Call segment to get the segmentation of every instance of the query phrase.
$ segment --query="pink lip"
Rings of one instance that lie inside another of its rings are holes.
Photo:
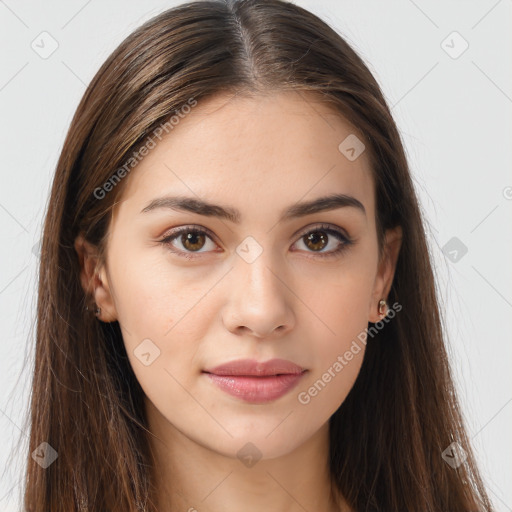
[[[259,362],[255,360],[245,359],[223,364],[203,372],[222,390],[231,395],[252,403],[263,403],[275,400],[284,395],[297,385],[302,376],[307,370],[289,361],[282,359],[274,359],[264,362]]]

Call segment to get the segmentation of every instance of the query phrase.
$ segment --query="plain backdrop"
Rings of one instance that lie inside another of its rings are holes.
[[[342,34],[366,62],[384,91],[403,137],[415,183],[427,221],[427,229],[449,338],[448,342],[457,384],[472,441],[491,497],[498,511],[512,511],[512,342],[512,150],[512,0],[451,1],[401,0],[392,1],[296,0],[297,4],[313,11]],[[38,244],[51,181],[69,123],[88,83],[113,49],[142,22],[181,2],[118,0],[52,0],[47,2],[0,0],[0,138],[1,142],[0,243],[0,471],[5,467],[0,485],[0,509],[6,512],[20,511],[21,480],[28,438],[23,420],[29,402],[37,280]],[[14,449],[19,438],[22,443],[19,453]]]

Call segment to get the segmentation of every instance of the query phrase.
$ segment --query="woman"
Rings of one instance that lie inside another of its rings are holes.
[[[31,408],[32,422],[25,499],[26,511],[306,510],[313,511],[492,511],[463,424],[448,365],[432,269],[417,200],[400,137],[379,86],[361,59],[336,32],[303,8],[278,0],[193,2],[166,11],[140,27],[114,51],[91,82],[74,116],[57,166],[44,229],[40,274],[36,361]]]

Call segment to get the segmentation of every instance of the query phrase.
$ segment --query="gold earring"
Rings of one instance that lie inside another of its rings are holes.
[[[386,307],[387,309],[387,304],[386,300],[382,299],[379,301],[378,308],[378,312],[380,316],[386,316],[387,312]]]

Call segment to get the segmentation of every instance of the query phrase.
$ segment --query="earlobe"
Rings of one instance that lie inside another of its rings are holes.
[[[104,322],[110,322],[117,319],[117,315],[109,284],[105,265],[101,262],[98,252],[97,247],[90,243],[80,233],[75,240],[74,246],[78,257],[80,268],[80,278],[81,284],[88,301],[86,307],[85,313],[93,314],[100,320]]]

